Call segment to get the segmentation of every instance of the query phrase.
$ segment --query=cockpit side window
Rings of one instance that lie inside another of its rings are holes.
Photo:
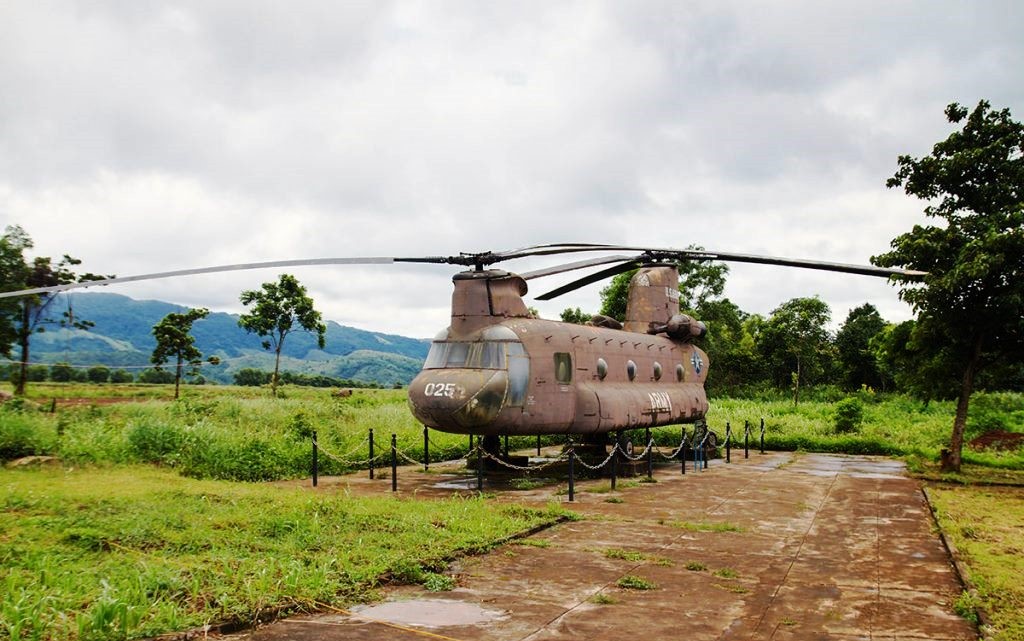
[[[507,346],[516,345],[521,352],[521,343],[492,341],[474,342],[456,342],[436,341],[432,343],[423,367],[425,369],[456,368],[485,369],[506,369],[507,364],[506,353]]]

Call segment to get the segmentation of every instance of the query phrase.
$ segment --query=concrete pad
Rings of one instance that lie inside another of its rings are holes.
[[[901,462],[878,457],[782,453],[755,454],[744,460],[741,450],[729,465],[718,459],[706,470],[680,474],[678,463],[661,463],[655,470],[655,481],[607,492],[608,480],[578,481],[575,502],[567,503],[564,479],[526,491],[511,490],[504,475],[490,475],[484,487],[500,501],[535,505],[557,500],[584,516],[584,520],[564,523],[533,536],[546,541],[546,547],[509,544],[486,555],[462,559],[451,566],[459,587],[447,593],[430,593],[415,585],[388,589],[383,605],[354,613],[295,618],[239,635],[262,640],[396,639],[429,638],[469,640],[646,639],[686,638],[690,640],[891,639],[976,640],[978,631],[952,611],[951,604],[961,589],[941,541],[933,531],[931,516],[918,483],[907,477]],[[433,466],[429,475],[407,466],[399,469],[400,495],[432,497],[476,490],[476,477],[449,468],[442,474]],[[316,492],[389,493],[390,478],[368,479],[363,475],[325,480]],[[626,576],[640,578],[656,586],[648,590],[629,589],[618,584]]]

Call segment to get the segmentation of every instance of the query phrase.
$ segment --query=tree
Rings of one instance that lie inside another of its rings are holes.
[[[243,368],[234,373],[233,377],[235,385],[244,386],[261,386],[267,384],[270,380],[270,374],[261,370],[252,368]]]
[[[294,276],[287,274],[281,274],[277,283],[263,283],[261,290],[244,291],[239,298],[245,306],[254,305],[252,312],[241,316],[238,322],[240,327],[267,339],[262,344],[264,349],[275,351],[275,367],[271,380],[272,394],[276,397],[281,351],[285,340],[289,333],[299,328],[316,333],[319,348],[324,349],[325,343],[326,325],[322,322],[321,315],[314,307],[313,300],[307,295],[305,287],[300,284]]]
[[[49,379],[54,382],[70,382],[74,380],[74,372],[71,365],[65,362],[58,362],[50,366]]]
[[[174,360],[175,364],[174,382],[175,386],[175,399],[179,398],[180,383],[183,373],[192,376],[198,375],[202,360],[202,354],[195,346],[195,340],[191,333],[193,323],[208,316],[210,310],[204,308],[190,309],[185,313],[169,313],[151,330],[157,342],[150,361],[155,365],[157,370],[162,370],[162,366],[169,360]],[[210,357],[209,362],[213,364],[219,363],[218,357]],[[186,373],[184,370],[186,364],[190,367]]]
[[[107,383],[110,379],[111,373],[109,367],[99,365],[88,368],[87,373],[88,380],[93,383]]]
[[[586,314],[578,307],[576,308],[567,308],[562,311],[560,315],[562,321],[575,324],[585,324],[591,320],[592,315]]]
[[[758,349],[770,367],[777,385],[784,386],[787,380],[792,384],[795,405],[799,403],[801,384],[805,381],[812,381],[823,373],[832,350],[831,340],[826,327],[830,320],[831,314],[828,305],[817,297],[809,298],[794,298],[775,309],[760,331],[758,338]]]
[[[680,275],[680,306],[682,310],[695,311],[708,302],[719,298],[723,293],[729,268],[725,263],[705,261],[681,261],[676,265]],[[626,309],[630,281],[637,270],[631,270],[615,276],[609,284],[599,292],[602,303],[600,313],[621,321],[625,320]],[[691,245],[686,248],[701,251],[703,247],[696,245]]]
[[[951,355],[959,382],[958,398],[949,447],[942,457],[943,470],[959,471],[969,403],[978,375],[988,365],[999,360],[1020,360],[1024,355],[1024,125],[1013,120],[1008,109],[993,111],[984,99],[972,111],[954,102],[944,110],[948,121],[963,126],[935,145],[930,155],[919,158],[899,156],[897,173],[886,182],[888,187],[903,187],[907,194],[930,202],[924,209],[925,216],[944,220],[944,225],[917,226],[892,240],[892,251],[872,258],[875,265],[908,268],[928,272],[921,283],[898,280],[900,298],[910,303],[918,315],[915,333],[932,337],[919,345],[930,353]]]
[[[140,383],[151,384],[168,384],[174,382],[175,378],[171,372],[160,370],[154,368],[141,371],[138,376],[138,380]]]
[[[131,372],[121,369],[110,372],[110,382],[115,383],[130,383],[134,382],[134,377]]]
[[[709,391],[713,389],[717,395],[761,382],[766,377],[756,350],[754,337],[751,332],[750,316],[727,298],[719,300],[704,301],[697,312],[701,320],[706,324],[707,332],[698,342],[708,353],[712,363],[705,386]]]
[[[844,323],[836,335],[835,342],[839,360],[839,367],[843,385],[848,389],[858,389],[862,387],[882,388],[882,381],[875,353],[870,344],[872,339],[886,327],[886,323],[873,305],[867,303],[850,311]]]
[[[20,347],[21,354],[19,370],[15,375],[15,395],[24,395],[30,355],[30,341],[33,334],[45,331],[45,325],[54,324],[68,328],[86,330],[93,326],[91,322],[75,318],[70,303],[59,319],[51,316],[51,306],[58,298],[58,293],[44,293],[15,298],[13,304],[5,303],[0,309],[0,347],[5,355],[9,355],[11,344],[15,341]],[[4,267],[0,275],[0,289],[7,291],[30,288],[48,287],[105,278],[89,273],[78,276],[70,268],[82,262],[65,254],[56,264],[50,257],[37,257],[29,264],[23,256],[24,251],[33,247],[31,239],[20,226],[9,226],[0,240],[0,266]]]

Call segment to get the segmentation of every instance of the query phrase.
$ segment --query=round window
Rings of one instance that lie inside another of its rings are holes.
[[[682,364],[678,364],[676,367],[676,376],[678,382],[683,382],[685,376],[685,372],[684,368]]]
[[[655,380],[658,381],[662,378],[663,370],[661,364],[656,361],[653,366],[653,375]]]
[[[606,361],[602,358],[598,358],[597,363],[597,373],[600,380],[604,380],[607,375],[608,371],[608,366]]]
[[[637,371],[637,367],[635,363],[630,359],[627,363],[627,374],[630,381],[632,381],[635,379]]]

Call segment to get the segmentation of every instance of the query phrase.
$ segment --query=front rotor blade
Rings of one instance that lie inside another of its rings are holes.
[[[595,273],[562,286],[539,296],[535,297],[538,300],[546,301],[593,283],[600,281],[641,266],[644,262],[636,260],[629,260],[629,261]]]
[[[616,256],[604,257],[562,264],[548,268],[517,274],[525,280],[528,280],[581,269],[612,263],[634,260],[638,257],[632,256],[618,255]]]
[[[95,286],[203,274],[280,267],[289,267],[315,265],[376,264],[390,264],[396,262],[447,262],[446,258],[420,258],[365,257],[367,258],[334,258],[304,259],[248,263],[179,270],[72,283],[62,285],[7,292],[0,292],[0,298],[4,298],[64,291]]]

